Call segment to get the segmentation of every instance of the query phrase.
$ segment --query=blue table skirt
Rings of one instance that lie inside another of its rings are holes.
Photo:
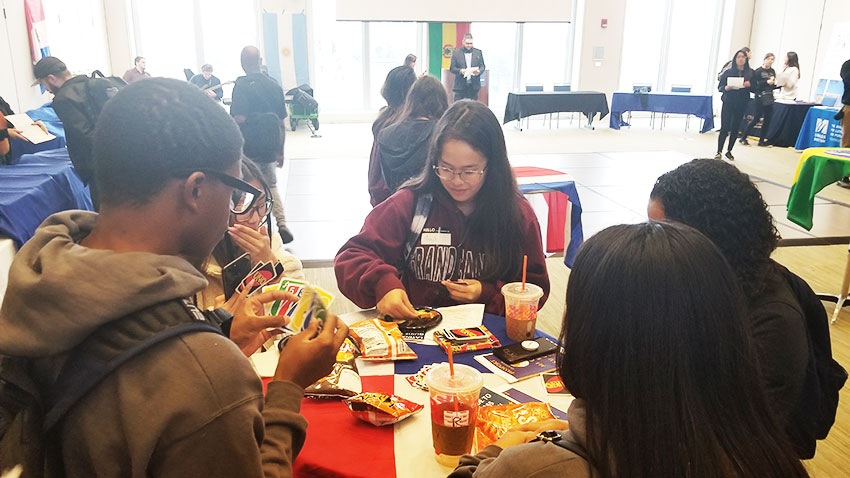
[[[704,121],[701,133],[708,132],[714,128],[712,97],[708,95],[699,95],[680,93],[659,93],[639,94],[619,92],[615,92],[612,96],[609,124],[610,128],[617,130],[622,126],[627,124],[623,122],[622,115],[628,111],[646,111],[662,113],[683,114],[689,114],[699,117]]]
[[[42,121],[49,133],[53,134],[57,138],[38,144],[33,144],[27,141],[14,138],[10,139],[11,153],[11,162],[14,163],[17,159],[26,154],[32,154],[37,152],[62,148],[66,146],[65,132],[62,124],[51,105],[53,103],[48,103],[41,107],[25,112],[34,121]]]
[[[37,227],[49,216],[57,212],[73,209],[93,210],[88,190],[83,184],[69,160],[67,149],[62,148],[22,156],[16,164],[0,167],[0,236],[6,236],[14,240],[18,248],[32,237]]]
[[[439,346],[410,343],[410,347],[419,355],[416,360],[395,361],[395,375],[403,374],[415,374],[425,365],[448,361],[447,354]],[[498,338],[502,345],[507,345],[515,343],[507,337],[505,319],[504,317],[484,313],[483,325]],[[490,373],[491,372],[473,358],[477,355],[491,353],[492,349],[483,351],[454,354],[453,359],[454,363],[459,363],[473,367],[482,372]],[[556,339],[537,330],[535,337],[546,337],[556,342]],[[549,300],[555,300],[551,296]]]
[[[579,196],[574,181],[564,181],[560,182],[549,182],[522,184],[518,187],[523,194],[537,193],[547,191],[557,191],[567,195],[569,201],[572,205],[570,221],[570,227],[571,235],[569,243],[564,252],[565,256],[564,263],[571,268],[576,255],[579,248],[583,242],[583,232],[581,218],[582,208]],[[542,234],[547,234],[543,230]]]
[[[834,116],[839,110],[821,106],[816,106],[809,109],[804,120],[795,145],[795,149],[800,150],[815,147],[840,147],[842,132],[841,121],[835,119]]]

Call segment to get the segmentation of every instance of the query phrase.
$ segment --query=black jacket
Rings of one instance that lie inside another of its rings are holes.
[[[453,91],[460,91],[464,89],[468,86],[477,91],[480,89],[480,80],[486,68],[484,63],[482,51],[476,48],[472,48],[472,57],[471,65],[466,65],[465,53],[463,48],[456,48],[453,53],[450,64],[450,72],[454,74],[455,78],[453,86]],[[481,74],[477,76],[472,76],[469,85],[467,85],[466,78],[461,74],[460,70],[469,67],[475,67],[479,67]]]
[[[844,91],[842,99],[842,104],[846,105],[850,105],[850,60],[847,60],[842,66],[840,71],[840,75],[843,81],[844,85]]]
[[[427,157],[429,141],[437,120],[411,119],[389,126],[380,131],[378,135],[378,155],[384,180],[390,190],[390,194],[394,193],[404,181],[419,174],[423,169]]]
[[[82,180],[87,184],[93,180],[94,170],[92,151],[93,136],[97,118],[91,111],[87,89],[88,77],[84,75],[78,75],[69,79],[57,90],[52,105],[57,115],[62,122],[65,132],[68,151],[71,161]]]
[[[752,80],[753,69],[738,70],[737,67],[733,67],[721,73],[718,89],[722,93],[721,100],[726,104],[743,108],[749,100],[750,96],[750,87],[744,87],[739,89],[729,90],[725,90],[727,83],[729,77],[743,77],[745,82]]]

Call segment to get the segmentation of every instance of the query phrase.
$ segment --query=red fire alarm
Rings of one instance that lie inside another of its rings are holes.
[[[601,19],[601,28],[607,28],[608,24],[608,23],[607,19],[603,19],[605,18]]]

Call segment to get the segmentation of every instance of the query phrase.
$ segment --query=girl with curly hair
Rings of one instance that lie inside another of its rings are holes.
[[[731,164],[710,159],[696,159],[660,176],[651,193],[648,208],[649,219],[683,223],[695,228],[711,239],[724,255],[734,271],[747,299],[748,311],[746,319],[757,351],[762,380],[771,409],[779,423],[793,436],[792,413],[803,395],[809,351],[804,314],[800,304],[777,264],[770,257],[778,244],[779,235],[762,195],[750,179]]]

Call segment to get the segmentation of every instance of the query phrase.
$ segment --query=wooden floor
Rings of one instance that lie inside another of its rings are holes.
[[[776,251],[774,258],[805,279],[816,292],[836,294],[840,288],[848,253],[847,245],[837,246],[795,247],[782,248]],[[819,442],[816,457],[805,462],[811,476],[820,478],[845,477],[850,476],[850,384],[841,391],[836,422],[826,440]],[[561,256],[547,259],[551,286],[550,298],[540,312],[538,318],[538,328],[547,333],[557,336],[561,328],[566,288],[570,270],[564,265]],[[331,291],[336,297],[330,308],[332,313],[339,314],[359,310],[357,306],[349,301],[338,292],[332,267],[306,268],[307,280]],[[850,370],[850,308],[845,307],[836,323],[831,328],[833,353],[837,361],[846,369]],[[832,314],[834,304],[824,302],[828,315]]]

